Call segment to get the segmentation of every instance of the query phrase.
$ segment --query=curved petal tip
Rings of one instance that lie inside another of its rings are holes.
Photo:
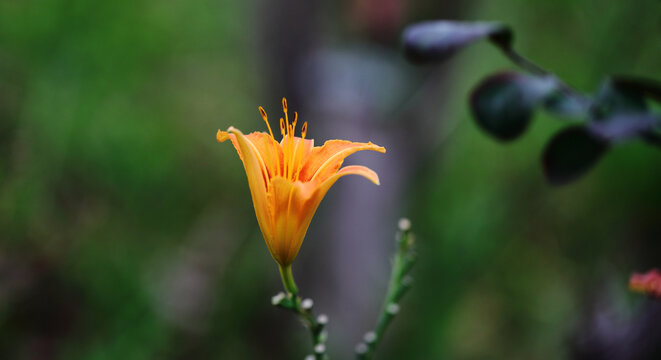
[[[221,143],[230,139],[229,133],[224,131],[218,130],[216,138],[218,142],[222,142]]]

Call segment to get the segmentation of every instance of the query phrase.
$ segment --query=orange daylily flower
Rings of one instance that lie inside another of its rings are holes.
[[[291,123],[288,117],[286,98],[282,100],[285,118],[280,118],[281,142],[276,141],[263,108],[258,108],[270,132],[253,132],[247,135],[232,126],[226,131],[217,131],[217,139],[220,143],[230,139],[244,165],[257,219],[267,246],[274,260],[283,268],[289,269],[291,264],[296,257],[315,211],[330,187],[342,176],[351,174],[360,175],[379,185],[378,175],[372,170],[363,166],[341,166],[346,157],[358,151],[371,150],[386,153],[385,148],[371,143],[362,143],[340,140],[329,140],[322,146],[314,146],[314,139],[306,139],[307,121],[303,124],[300,137],[294,136],[298,118],[297,113]]]

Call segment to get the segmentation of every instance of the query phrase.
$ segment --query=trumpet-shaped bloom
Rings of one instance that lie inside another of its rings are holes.
[[[220,143],[230,139],[243,163],[245,169],[257,219],[267,246],[273,258],[283,267],[289,267],[297,255],[312,218],[318,206],[329,189],[340,177],[351,174],[360,175],[379,185],[378,175],[372,170],[363,166],[342,166],[344,159],[357,151],[370,150],[385,153],[385,148],[371,143],[362,143],[340,140],[329,140],[322,146],[314,146],[314,139],[306,139],[307,121],[303,124],[300,137],[294,136],[298,118],[297,113],[291,123],[288,117],[286,99],[283,98],[284,118],[280,118],[281,142],[276,141],[268,121],[266,112],[260,106],[259,110],[270,132],[253,132],[247,135],[232,126],[226,131],[218,131],[217,139]]]

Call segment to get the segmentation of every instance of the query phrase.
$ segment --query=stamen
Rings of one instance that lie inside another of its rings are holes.
[[[295,136],[295,130],[298,118],[298,116],[297,112],[295,112],[295,116],[294,120],[292,124],[292,136]]]
[[[295,161],[297,161],[296,165],[296,169],[292,175],[293,175],[293,181],[297,181],[301,172],[303,163],[303,153],[305,146],[305,140],[306,139],[302,138],[299,143],[301,144],[301,151],[298,151],[298,145],[294,156]],[[298,156],[297,152],[300,152],[300,156]]]
[[[289,164],[287,173],[287,177],[290,178],[293,176],[294,168],[298,146],[298,142],[293,142],[295,141],[293,131],[293,126],[289,124],[289,132],[288,130],[289,139],[288,143],[289,143],[290,154],[291,156],[289,160]],[[292,148],[293,145],[293,150]]]
[[[299,157],[295,157],[295,159],[299,160],[298,161],[294,175],[293,181],[297,181],[299,178],[301,170],[302,172],[303,162],[303,154],[302,152],[305,147],[305,139],[307,132],[307,128],[308,124],[306,120],[302,126],[301,131],[302,135],[301,140],[302,146],[303,144],[303,149],[301,150],[300,159],[297,159]]]
[[[271,137],[274,138],[272,131],[272,130],[268,121],[267,115],[264,109],[260,106],[259,105],[259,110],[262,117],[267,126]]]
[[[283,163],[282,174],[287,178],[289,163],[288,158],[290,157],[288,156],[290,145],[288,140],[288,136],[286,135],[288,131],[288,124],[285,124],[285,119],[280,118],[280,126],[282,138]]]
[[[283,110],[285,115],[285,119],[286,125],[287,135],[290,135],[289,131],[290,125],[288,118],[287,105],[287,103],[286,98],[283,97],[282,102]]]
[[[305,139],[307,131],[307,125],[308,125],[307,121],[305,122],[304,123],[302,127],[302,138]]]
[[[278,152],[276,146],[277,146],[274,137],[272,130],[268,121],[267,115],[263,107],[259,106],[259,110],[262,117],[268,128],[270,136],[271,136],[272,140],[271,140],[273,147],[273,152],[275,160],[275,166],[276,166],[274,175],[278,175],[280,171],[280,168]]]

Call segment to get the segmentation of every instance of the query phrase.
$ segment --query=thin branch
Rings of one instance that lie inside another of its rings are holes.
[[[397,249],[393,261],[391,276],[383,305],[374,330],[367,332],[364,336],[363,341],[356,346],[356,358],[360,360],[372,359],[377,346],[381,340],[388,326],[400,309],[399,301],[410,288],[412,284],[413,280],[408,274],[415,262],[416,256],[414,249],[414,238],[410,231],[410,221],[406,219],[401,219],[399,223],[399,232],[396,237],[397,245]]]
[[[281,292],[272,297],[272,305],[295,312],[309,331],[312,339],[313,347],[313,354],[307,356],[305,360],[328,360],[325,343],[327,336],[325,328],[328,322],[328,317],[323,314],[315,317],[313,313],[313,300],[308,298],[302,299],[298,294],[298,290],[294,281],[290,266],[286,267],[281,267],[280,271],[285,289],[288,293]]]

